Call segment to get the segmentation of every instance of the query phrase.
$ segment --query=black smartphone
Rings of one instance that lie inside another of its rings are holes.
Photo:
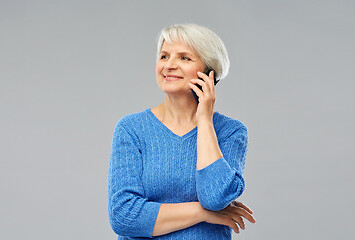
[[[192,92],[195,99],[198,105],[199,102],[198,97],[193,89],[191,89]],[[207,69],[204,73],[208,76],[209,76],[209,73],[214,70],[210,69]],[[215,85],[220,81],[218,80],[217,80],[215,75],[214,76],[214,85]],[[194,84],[199,88],[202,92],[202,86],[198,85],[200,84]],[[200,79],[204,81],[203,79],[199,78]],[[214,73],[215,74],[215,71]]]

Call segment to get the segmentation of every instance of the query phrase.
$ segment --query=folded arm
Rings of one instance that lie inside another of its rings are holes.
[[[213,212],[205,209],[216,209],[216,211],[228,206],[230,199],[224,199],[225,196],[230,196],[235,197],[237,187],[242,185],[235,179],[242,179],[237,170],[230,168],[231,163],[223,157],[196,172],[196,180],[198,197],[200,202],[188,202],[182,203],[166,204],[150,201],[144,197],[144,190],[142,184],[142,157],[139,148],[139,143],[135,136],[129,133],[124,126],[118,123],[115,129],[112,144],[108,176],[108,210],[110,223],[112,228],[118,235],[132,237],[151,237],[165,234],[189,227],[203,221],[211,223],[229,226],[236,230],[235,219],[241,219],[236,211],[226,214],[221,214],[218,212]],[[233,139],[223,143],[221,148],[224,155],[229,152],[223,144],[227,145],[237,140]],[[226,174],[231,177],[223,185],[220,181],[226,177]],[[220,177],[216,177],[216,169],[220,169],[222,173]],[[211,196],[211,188],[217,188],[222,191],[213,191]],[[235,158],[231,154],[227,154],[229,160]],[[244,163],[239,163],[239,169],[244,168]],[[218,202],[210,201],[211,198]],[[234,222],[232,219],[234,213]],[[233,167],[236,163],[234,160]]]
[[[203,218],[204,210],[201,205],[197,202],[184,202],[186,203],[162,204],[160,209],[155,225],[153,232],[153,236],[156,236],[166,234],[175,231],[187,228],[205,220]]]
[[[171,204],[162,204],[157,218],[153,232],[153,236],[161,235],[187,228],[198,223],[203,222],[228,226],[232,228],[237,233],[239,233],[238,224],[241,229],[245,229],[245,224],[243,218],[253,223],[256,222],[252,215],[252,211],[242,203],[233,201],[233,202],[223,209],[219,211],[212,211],[204,209],[199,202],[191,202]]]
[[[108,177],[108,209],[110,224],[115,233],[122,236],[135,237],[152,237],[169,233],[189,227],[203,221],[203,216],[204,210],[198,202],[190,202],[166,204],[150,201],[144,197],[144,190],[142,184],[142,159],[138,139],[132,134],[127,131],[124,125],[119,122],[115,128],[112,144],[109,168]]]

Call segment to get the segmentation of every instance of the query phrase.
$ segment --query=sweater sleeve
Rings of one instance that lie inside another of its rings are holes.
[[[152,238],[153,229],[160,207],[161,203],[149,201],[144,195],[144,190],[142,184],[142,157],[138,142],[134,136],[130,134],[123,125],[119,121],[116,125],[113,136],[110,159],[108,174],[108,210],[109,220],[112,228],[115,233],[122,236],[133,237],[147,237]]]
[[[237,198],[243,193],[245,185],[244,180],[242,175],[244,171],[245,161],[248,145],[248,133],[247,128],[243,126],[232,133],[229,137],[219,144],[223,157],[222,157],[204,168],[196,171],[196,180],[197,196],[202,207],[209,210],[216,211],[221,210],[228,206],[231,202]]]

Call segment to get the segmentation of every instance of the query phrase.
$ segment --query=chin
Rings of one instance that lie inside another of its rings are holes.
[[[181,88],[164,88],[161,90],[167,94],[176,95],[180,94],[178,95],[185,95],[191,92],[191,91],[190,87],[189,89]]]

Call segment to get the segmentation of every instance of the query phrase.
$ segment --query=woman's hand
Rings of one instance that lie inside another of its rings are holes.
[[[191,89],[194,91],[199,98],[199,103],[197,108],[196,117],[197,123],[201,118],[205,118],[212,122],[213,114],[213,110],[216,97],[215,95],[214,80],[214,71],[211,71],[208,77],[205,73],[199,72],[197,72],[198,77],[202,78],[204,80],[198,79],[191,79],[189,84]],[[202,86],[202,91],[198,88],[195,84]]]
[[[242,203],[241,202],[233,201],[231,204],[224,209],[219,211],[212,211],[204,209],[205,211],[204,221],[210,223],[223,225],[231,227],[234,231],[234,232],[239,233],[239,231],[238,224],[241,229],[245,230],[245,224],[243,218],[244,218],[251,222],[251,223],[255,223],[256,221],[252,215],[253,213],[251,209],[250,209]]]

